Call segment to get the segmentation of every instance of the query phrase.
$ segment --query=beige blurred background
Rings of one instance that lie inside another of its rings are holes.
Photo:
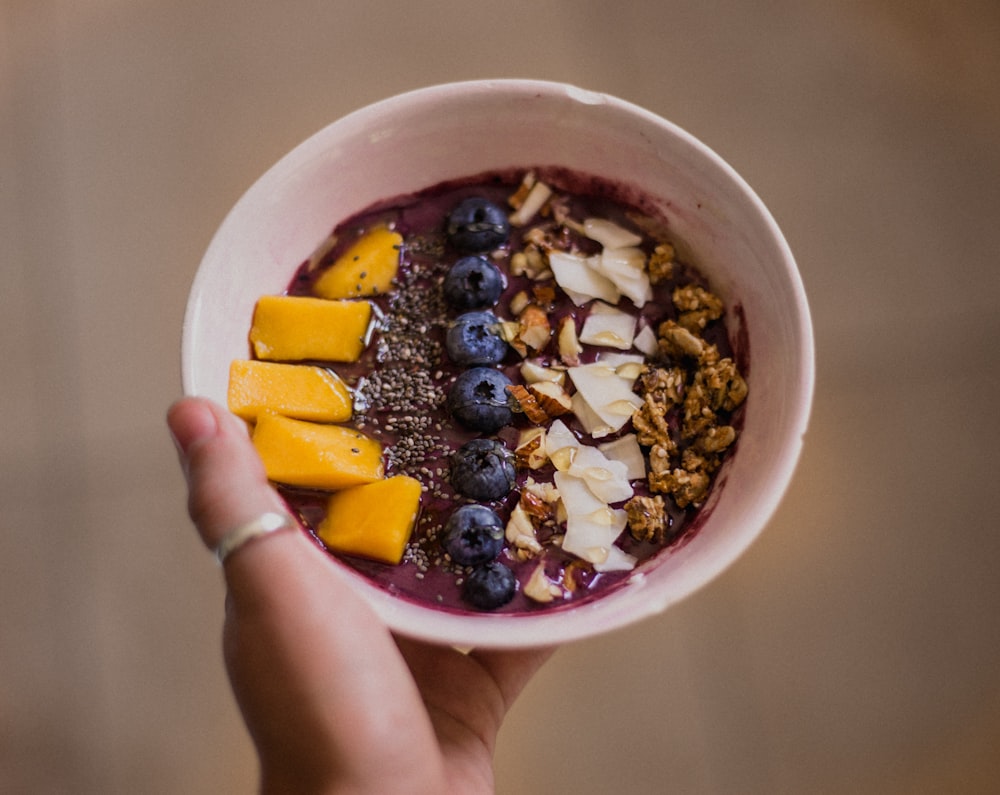
[[[0,340],[5,374],[0,381],[0,791],[7,793],[238,793],[254,791],[255,759],[224,680],[218,642],[223,597],[219,574],[185,520],[183,485],[161,416],[179,390],[178,339],[188,286],[212,232],[244,189],[294,144],[348,111],[400,91],[449,80],[508,76],[564,80],[640,103],[687,128],[727,158],[767,201],[796,253],[814,312],[819,367],[814,413],[801,464],[784,503],[753,550],[716,582],[656,620],[562,650],[526,691],[501,735],[496,774],[500,793],[989,793],[1000,787],[1000,422],[996,402],[1000,384],[1000,6],[995,1],[819,0],[459,2],[8,0],[0,3]]]

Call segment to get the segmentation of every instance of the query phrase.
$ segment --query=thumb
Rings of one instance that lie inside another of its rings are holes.
[[[176,402],[168,411],[167,420],[189,485],[189,512],[204,542],[210,549],[214,549],[226,532],[245,523],[266,512],[285,512],[284,504],[279,496],[268,484],[263,466],[254,450],[242,421],[213,402],[198,398],[189,398]]]
[[[268,481],[263,465],[241,420],[215,403],[204,398],[184,398],[169,408],[167,418],[188,484],[188,510],[204,543],[213,550],[225,535],[268,512],[287,513],[285,503]],[[231,602],[245,609],[244,601],[283,601],[280,595],[322,580],[324,590],[332,589],[338,603],[366,612],[370,609],[354,592],[343,573],[316,546],[304,532],[277,532],[253,539],[227,557],[224,569]]]

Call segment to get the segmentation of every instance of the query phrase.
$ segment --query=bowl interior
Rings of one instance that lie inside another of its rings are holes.
[[[395,598],[351,574],[389,626],[411,636],[455,645],[509,647],[564,642],[610,630],[654,614],[705,584],[738,557],[760,532],[784,492],[798,457],[810,410],[813,382],[813,344],[807,302],[792,255],[770,214],[744,181],[708,148],[672,124],[627,102],[562,84],[505,80],[452,84],[419,90],[371,105],[326,127],[283,158],[252,186],[226,217],[206,252],[191,290],[183,335],[182,372],[185,392],[225,402],[229,361],[249,355],[247,333],[257,297],[283,291],[296,268],[339,221],[380,200],[485,171],[534,165],[563,166],[636,187],[653,200],[676,236],[731,309],[729,322],[739,321],[735,342],[750,361],[746,374],[750,390],[739,446],[719,475],[725,486],[714,490],[700,531],[684,546],[661,554],[624,588],[575,609],[529,616],[453,615]]]

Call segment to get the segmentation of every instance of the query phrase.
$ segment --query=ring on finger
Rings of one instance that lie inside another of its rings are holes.
[[[297,526],[296,522],[287,513],[271,512],[265,512],[257,517],[230,530],[223,536],[215,547],[213,553],[220,567],[235,552],[253,540],[285,529],[290,529]]]

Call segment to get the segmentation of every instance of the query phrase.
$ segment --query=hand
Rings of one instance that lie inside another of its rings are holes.
[[[458,793],[492,792],[492,759],[498,729],[513,700],[552,650],[528,650],[512,652],[460,651],[393,636],[353,588],[337,565],[302,533],[287,529],[255,539],[229,557],[224,566],[227,595],[223,636],[224,656],[232,687],[261,762],[261,792]],[[190,397],[173,404],[167,415],[189,487],[189,511],[205,544],[212,549],[227,531],[269,511],[285,511],[284,503],[270,485],[242,422],[210,401]]]

